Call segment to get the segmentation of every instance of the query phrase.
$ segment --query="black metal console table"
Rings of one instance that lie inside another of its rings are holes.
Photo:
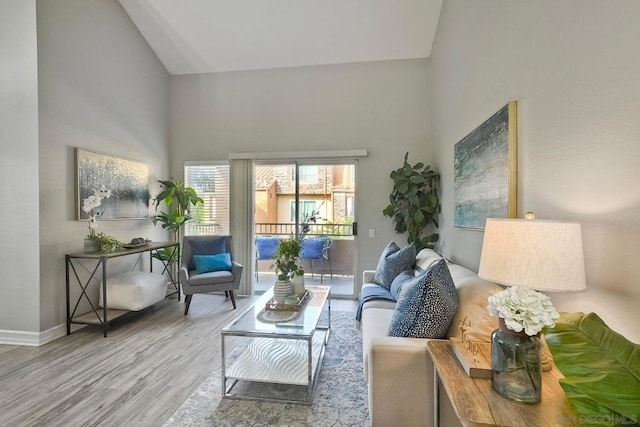
[[[153,255],[161,249],[168,248],[173,248],[168,261],[160,256],[156,258],[162,263],[164,268],[161,274],[167,273],[173,288],[166,296],[177,294],[180,301],[180,285],[178,279],[173,277],[173,273],[170,268],[170,261],[179,258],[179,242],[150,242],[143,246],[106,253],[78,253],[65,255],[66,267],[66,300],[67,322],[67,335],[71,334],[71,323],[102,325],[104,337],[107,337],[107,332],[110,322],[130,312],[123,310],[107,309],[107,260],[114,258],[148,252],[150,257],[150,272],[153,272]],[[89,285],[96,276],[100,267],[102,268],[103,307],[101,308],[88,297],[87,290]],[[90,275],[86,282],[81,281],[76,268],[80,259],[96,260],[95,268],[89,269]],[[81,289],[81,293],[75,303],[72,311],[71,306],[70,277],[71,271]],[[81,314],[76,314],[80,303],[84,298],[89,304],[92,310]]]

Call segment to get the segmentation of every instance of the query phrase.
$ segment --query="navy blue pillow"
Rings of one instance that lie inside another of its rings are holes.
[[[407,269],[394,278],[390,287],[390,291],[396,300],[397,301],[399,297],[401,291],[404,284],[414,279],[413,273],[411,269]]]
[[[389,290],[393,280],[404,270],[412,268],[415,263],[416,253],[415,246],[413,243],[402,248],[398,247],[395,242],[390,242],[384,249],[379,259],[374,277],[373,282]]]
[[[440,260],[421,275],[416,277],[413,281],[405,283],[398,299],[387,334],[388,336],[441,339],[446,337],[447,332],[458,306],[457,292],[445,260]]]
[[[226,245],[224,236],[219,238],[218,239],[196,240],[189,240],[189,244],[191,249],[191,253],[192,257],[190,261],[189,270],[195,270],[195,262],[193,258],[194,255],[215,255],[227,252]]]

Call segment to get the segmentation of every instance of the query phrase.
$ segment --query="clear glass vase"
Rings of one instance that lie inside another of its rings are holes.
[[[491,340],[492,386],[495,391],[513,400],[526,403],[538,403],[541,399],[542,373],[541,362],[541,343],[538,336],[529,336],[522,332],[515,332],[505,327],[504,320],[500,319],[499,328],[492,333]]]

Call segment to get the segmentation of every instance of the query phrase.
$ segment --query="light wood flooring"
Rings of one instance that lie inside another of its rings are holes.
[[[230,301],[222,295],[194,295],[187,317],[183,315],[184,301],[178,302],[175,297],[169,298],[139,313],[131,313],[113,324],[106,339],[98,327],[89,326],[40,347],[27,347],[0,345],[0,426],[161,426],[220,363],[220,329],[249,306],[258,297],[237,297],[238,310],[233,310]],[[350,300],[333,300],[332,310],[355,311],[356,302]]]

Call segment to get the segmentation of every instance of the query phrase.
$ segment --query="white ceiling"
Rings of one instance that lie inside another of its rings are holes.
[[[171,74],[188,74],[356,62],[429,57],[443,0],[119,0],[122,5],[151,47]]]

